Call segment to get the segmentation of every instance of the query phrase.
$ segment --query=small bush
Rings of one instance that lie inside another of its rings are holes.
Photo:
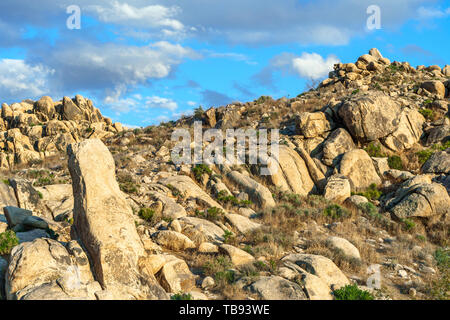
[[[357,193],[355,194],[363,196],[370,200],[377,200],[381,197],[382,193],[380,190],[379,191],[376,184],[371,184],[368,189],[364,192]]]
[[[433,117],[433,110],[432,110],[425,108],[423,109],[419,109],[419,113],[420,113],[427,119],[432,119]]]
[[[331,205],[326,208],[325,208],[323,213],[326,217],[330,217],[333,219],[338,219],[346,217],[350,215],[349,211],[339,205],[335,204],[333,205]]]
[[[382,157],[386,156],[381,152],[381,146],[372,142],[364,149],[367,153],[368,153],[370,157]]]
[[[193,298],[191,294],[189,293],[179,293],[175,294],[171,296],[171,300],[193,300]]]
[[[201,119],[203,116],[205,112],[202,107],[202,106],[197,107],[199,108],[194,109],[194,118],[197,119]]]
[[[146,221],[152,223],[150,222],[154,222],[155,216],[155,211],[149,208],[141,208],[138,213],[139,216]]]
[[[416,153],[417,157],[418,155],[419,163],[422,165],[432,156],[434,152],[432,150],[426,149],[428,150],[423,150]]]
[[[413,229],[417,226],[416,225],[413,220],[407,219],[402,219],[402,224],[403,222],[404,226],[408,231]]]
[[[388,158],[388,163],[390,168],[392,169],[403,170],[404,168],[403,163],[400,157],[398,156],[392,156]]]
[[[369,292],[364,290],[359,289],[357,285],[355,284],[353,285],[346,285],[346,286],[334,291],[333,293],[337,301],[338,300],[374,300],[374,296]]]
[[[197,210],[196,213],[196,215],[211,221],[218,221],[223,219],[224,213],[222,209],[215,207],[210,207],[205,211],[201,212]]]
[[[262,104],[266,102],[273,101],[273,98],[269,96],[263,96],[259,97],[257,100],[253,101],[257,104]]]
[[[234,235],[231,231],[225,230],[224,233],[223,237],[224,239],[224,243],[228,244],[232,242],[233,241],[235,236]]]
[[[207,165],[203,164],[197,164],[193,169],[192,167],[192,171],[196,180],[199,181],[201,180],[203,174],[206,174],[211,175],[212,173],[212,171]]]
[[[14,231],[10,230],[8,230],[0,234],[0,254],[2,255],[9,254],[13,248],[19,244],[19,241]]]

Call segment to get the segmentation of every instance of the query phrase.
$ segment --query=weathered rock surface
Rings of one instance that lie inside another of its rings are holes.
[[[425,173],[446,174],[450,174],[450,148],[445,151],[437,152],[432,155],[422,167],[422,171]]]
[[[358,140],[369,141],[373,141],[387,136],[392,133],[398,128],[399,122],[399,115],[401,110],[399,104],[383,93],[372,93],[372,94],[350,99],[343,104],[339,111],[339,115],[354,138]]]
[[[309,273],[315,275],[323,280],[330,288],[332,285],[335,290],[350,283],[346,276],[343,273],[331,260],[325,257],[317,255],[307,254],[291,254],[281,259],[284,261],[291,262],[297,265]]]
[[[343,254],[349,258],[359,260],[361,260],[361,257],[359,251],[352,243],[347,240],[343,238],[332,236],[327,239],[327,244],[331,247],[335,249],[340,250]]]
[[[340,203],[344,202],[347,198],[351,196],[351,188],[349,180],[345,176],[337,175],[332,175],[328,180],[327,184],[325,188],[324,197],[329,200]]]
[[[274,201],[271,193],[268,188],[257,182],[251,178],[236,171],[233,171],[229,173],[228,172],[227,177],[243,189],[244,192],[248,193],[251,200],[257,205],[262,208],[271,208],[275,206],[275,202]]]
[[[219,252],[223,253],[228,256],[229,256],[233,264],[233,265],[238,266],[247,264],[252,262],[256,259],[253,256],[246,252],[240,249],[230,245],[224,244],[219,247]]]
[[[363,191],[368,188],[372,183],[377,185],[381,184],[381,180],[377,173],[372,161],[366,151],[359,149],[355,149],[344,154],[340,163],[340,167],[339,172],[348,178],[351,184],[352,190],[359,191]]]
[[[387,208],[396,218],[403,219],[413,217],[421,217],[425,218],[437,215],[438,216],[450,214],[450,198],[445,187],[436,183],[419,183],[401,188],[396,191],[394,199],[388,203]]]
[[[258,280],[249,286],[249,290],[259,295],[260,298],[264,300],[307,300],[307,298],[301,287],[296,283],[289,281],[278,276],[272,276],[268,277],[262,277]]]
[[[68,149],[69,157],[69,168],[73,183],[74,202],[74,232],[86,248],[92,261],[95,276],[102,286],[111,292],[115,298],[123,299],[138,298],[156,298],[160,295],[164,296],[156,283],[151,283],[152,279],[143,279],[138,269],[138,259],[145,255],[143,245],[137,233],[132,216],[132,211],[121,191],[115,178],[115,166],[113,158],[104,144],[98,139],[84,141],[78,144],[70,145]]]
[[[337,165],[340,159],[343,154],[356,148],[351,136],[346,130],[342,128],[338,128],[329,135],[323,146],[323,162],[329,166],[333,165]]]

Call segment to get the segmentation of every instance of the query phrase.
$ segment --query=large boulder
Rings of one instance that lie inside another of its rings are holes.
[[[361,257],[359,251],[352,243],[347,240],[343,238],[332,236],[328,238],[327,237],[326,243],[327,241],[327,245],[334,249],[336,249],[342,252],[346,257],[357,260],[361,260]]]
[[[239,266],[251,263],[255,261],[255,258],[250,254],[238,248],[231,245],[224,244],[219,247],[219,252],[229,256],[234,266]]]
[[[244,234],[252,231],[261,227],[261,224],[255,222],[244,216],[237,214],[227,214],[226,213],[225,218],[230,224],[232,226],[238,230],[240,232]]]
[[[0,208],[7,206],[16,206],[17,208],[17,202],[16,197],[14,193],[14,189],[7,184],[0,181]]]
[[[450,174],[450,148],[447,149],[447,150],[439,152],[434,153],[425,163],[422,168],[422,171],[425,173],[446,174]]]
[[[329,287],[333,287],[334,290],[344,286],[351,283],[348,279],[340,269],[329,259],[325,257],[317,255],[309,254],[290,254],[282,259],[282,261],[291,263],[295,264],[307,272],[311,274],[315,275],[323,280]]]
[[[435,80],[431,80],[433,81],[426,81],[422,83],[421,88],[424,89],[430,93],[433,94],[437,95],[438,97],[442,99],[445,97],[446,89],[444,85],[441,81]]]
[[[159,180],[159,184],[160,183],[168,187],[172,188],[182,195],[187,198],[193,198],[201,205],[223,209],[221,205],[210,197],[207,193],[200,188],[190,177],[183,175],[175,175]]]
[[[165,256],[165,262],[161,269],[156,275],[157,278],[164,289],[168,292],[173,293],[188,292],[195,287],[195,280],[196,278],[189,269],[185,261],[174,256]]]
[[[392,134],[385,138],[383,142],[386,146],[392,150],[397,152],[402,151],[406,149],[410,149],[413,145],[419,141],[423,132],[422,127],[426,119],[416,110],[411,108],[404,108],[401,113],[400,120],[398,127]]]
[[[232,171],[227,174],[227,177],[233,182],[243,189],[243,191],[249,194],[250,200],[257,205],[262,208],[271,208],[275,207],[275,202],[269,189],[251,178],[236,171]]]
[[[115,177],[115,165],[113,157],[105,145],[98,138],[71,145],[68,148],[69,162],[69,169],[72,179],[74,199],[74,219],[73,232],[81,241],[87,250],[92,262],[93,271],[98,281],[117,299],[130,299],[137,298],[150,299],[165,295],[151,279],[144,279],[139,270],[138,265],[139,259],[145,255],[145,250],[137,232],[132,214],[132,210],[120,189]]]
[[[68,97],[64,97],[63,100],[63,119],[66,120],[75,120],[73,121],[87,120],[86,117],[84,110],[74,103],[74,101]]]
[[[368,188],[372,184],[381,185],[381,180],[377,173],[372,161],[370,157],[367,152],[361,149],[356,149],[345,153],[342,158],[340,164],[339,172],[348,178],[351,184],[352,190],[357,191],[362,191]]]
[[[35,101],[34,108],[35,112],[39,112],[43,114],[47,119],[45,120],[51,119],[53,118],[56,112],[55,108],[54,103],[51,97],[47,96],[43,96],[41,99],[36,102]]]
[[[279,145],[279,154],[276,173],[273,169],[271,173],[268,177],[272,184],[278,187],[282,191],[294,193],[304,196],[306,196],[313,191],[315,185],[310,175],[307,164],[296,151],[284,145]]]
[[[384,93],[370,93],[350,99],[344,102],[338,112],[340,117],[354,138],[361,141],[373,141],[387,136],[392,133],[397,129],[399,122],[399,117],[401,110],[400,105]]]
[[[323,145],[323,163],[329,166],[336,165],[339,161],[341,157],[344,153],[352,150],[356,148],[351,136],[346,130],[342,128],[338,128],[329,135],[327,139]]]
[[[315,112],[313,113],[305,112],[300,114],[297,123],[298,130],[300,134],[307,138],[312,138],[320,136],[327,132],[331,130],[333,125],[326,117],[325,113],[321,112]]]
[[[100,284],[96,284],[90,270],[88,259],[82,250],[80,246],[75,243],[69,243],[66,247],[54,240],[48,239],[37,239],[31,242],[27,242],[13,248],[6,276],[6,295],[9,300],[22,299],[24,300],[45,299],[57,300],[62,299],[95,299],[94,292],[101,290]]]
[[[301,287],[296,283],[289,281],[278,276],[268,276],[259,278],[256,282],[252,283],[248,288],[251,292],[258,294],[259,297],[264,300],[307,300],[307,298]]]
[[[437,183],[426,183],[429,181],[419,181],[428,179],[416,179],[418,183],[416,183],[409,181],[405,182],[403,187],[401,187],[396,191],[393,199],[387,203],[386,208],[389,211],[398,219],[404,219],[414,217],[428,218],[434,216],[448,215],[450,212],[450,198],[445,187]]]
[[[160,245],[165,247],[170,250],[177,251],[182,251],[187,249],[191,249],[196,247],[194,243],[186,236],[178,232],[167,230],[163,230],[158,232],[155,236],[156,242]]]
[[[341,203],[351,196],[351,188],[349,180],[344,176],[338,175],[334,175],[329,178],[325,188],[324,194],[324,198],[331,201]]]

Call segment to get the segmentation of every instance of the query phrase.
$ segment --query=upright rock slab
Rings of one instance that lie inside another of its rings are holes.
[[[115,166],[113,158],[106,146],[98,138],[71,145],[68,147],[69,161],[69,169],[73,182],[74,204],[74,233],[81,241],[88,252],[93,265],[93,271],[96,278],[104,288],[111,292],[114,298],[123,299],[138,298],[155,298],[155,294],[145,282],[138,269],[139,258],[145,255],[144,248],[135,227],[131,209],[119,188],[118,184],[115,178]],[[162,294],[155,285],[156,294]]]

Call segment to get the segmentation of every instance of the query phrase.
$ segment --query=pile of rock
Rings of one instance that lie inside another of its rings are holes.
[[[27,100],[9,105],[4,103],[1,108],[0,127],[0,169],[8,169],[13,168],[15,164],[30,164],[41,161],[46,157],[66,151],[67,146],[72,143],[77,142],[89,137],[95,137],[103,139],[110,137],[123,130],[120,123],[112,123],[110,119],[102,116],[99,110],[93,106],[92,101],[77,95],[73,100],[65,96],[62,101],[54,102],[51,97],[46,96],[35,102]]]

